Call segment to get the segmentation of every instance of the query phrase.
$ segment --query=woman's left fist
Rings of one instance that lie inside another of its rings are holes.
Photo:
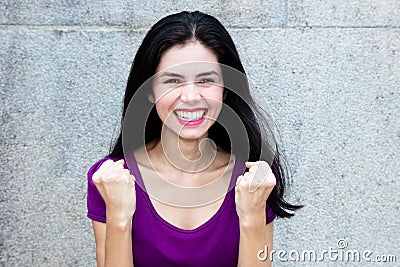
[[[261,214],[265,215],[266,202],[271,192],[276,184],[276,179],[269,165],[264,161],[259,161],[255,162],[246,162],[246,167],[249,168],[249,171],[238,177],[235,188],[235,196],[236,210],[240,219],[247,218],[255,218]]]

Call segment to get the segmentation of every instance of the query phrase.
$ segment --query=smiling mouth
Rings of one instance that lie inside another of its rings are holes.
[[[174,113],[179,119],[186,121],[196,121],[202,119],[205,114],[207,113],[207,109],[200,109],[195,111],[179,110],[175,110]]]

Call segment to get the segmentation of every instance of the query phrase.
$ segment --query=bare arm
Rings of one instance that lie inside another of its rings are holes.
[[[93,228],[95,236],[96,246],[96,259],[98,267],[109,266],[127,266],[131,267],[134,266],[133,262],[132,251],[131,228],[131,222],[125,227],[122,225],[105,224],[100,222],[92,221]]]
[[[106,229],[106,224],[92,220],[92,224],[95,238],[96,246],[96,255],[97,267],[101,267],[105,265],[105,249]]]
[[[130,175],[129,170],[124,170],[123,165],[124,161],[122,160],[115,162],[108,160],[102,164],[98,170],[94,174],[92,179],[100,193],[106,205],[106,223],[92,221],[96,244],[96,258],[98,267],[133,267],[132,242],[132,238],[131,234],[132,228],[132,220],[136,205],[135,189],[134,178]]]
[[[273,232],[274,222],[270,222],[269,224],[265,225],[265,220],[259,222],[252,225],[240,225],[240,233],[239,252],[238,267],[247,266],[252,266],[256,267],[259,266],[268,267],[272,266],[272,262],[269,254],[272,249],[273,243]],[[263,249],[263,254],[258,252]],[[260,261],[259,257],[262,259]]]
[[[249,171],[238,177],[235,189],[235,198],[236,208],[239,218],[240,235],[239,246],[238,267],[255,266],[271,267],[272,263],[269,253],[272,249],[273,241],[273,232],[274,222],[271,222],[266,225],[266,201],[276,183],[276,179],[272,171],[267,163],[262,160],[257,162],[246,162]],[[269,256],[264,258],[259,252],[261,250],[265,250],[263,256]]]

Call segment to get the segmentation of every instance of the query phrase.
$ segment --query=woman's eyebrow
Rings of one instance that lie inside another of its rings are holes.
[[[160,77],[168,76],[171,77],[175,77],[182,78],[183,80],[184,76],[181,75],[176,73],[168,72],[164,72]]]
[[[210,71],[208,72],[201,73],[197,75],[196,76],[196,77],[207,76],[211,75],[215,75],[219,77],[220,79],[220,74],[218,72],[214,71]]]
[[[165,76],[172,77],[184,78],[184,76],[180,74],[171,72],[165,72],[161,74],[160,77],[161,78]],[[213,70],[213,71],[204,72],[196,75],[196,78],[204,76],[215,75],[219,77],[220,77],[220,74],[217,72]]]

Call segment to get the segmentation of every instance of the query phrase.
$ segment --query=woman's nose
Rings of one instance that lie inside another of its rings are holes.
[[[181,100],[184,102],[196,102],[200,100],[201,98],[199,87],[196,82],[189,82],[181,87]]]

